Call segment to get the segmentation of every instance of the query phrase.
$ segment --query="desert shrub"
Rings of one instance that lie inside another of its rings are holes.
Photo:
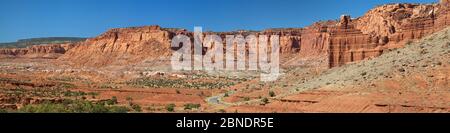
[[[275,92],[273,91],[269,91],[269,95],[270,97],[274,97],[275,96]]]
[[[149,106],[150,107],[146,107],[145,110],[149,111],[153,111],[157,110],[153,107]]]
[[[43,103],[44,104],[32,105],[27,105],[19,109],[18,112],[33,113],[69,113],[70,111],[66,109],[64,105],[63,104],[59,104]]]
[[[76,100],[75,100],[70,103],[60,104],[45,102],[41,104],[30,105],[26,105],[18,110],[18,112],[31,113],[125,113],[129,110],[125,107],[115,106],[109,107],[102,104],[93,103],[88,101]]]
[[[68,83],[60,83],[59,87],[64,88],[75,88],[76,86],[72,84]]]
[[[68,82],[79,80],[84,80],[84,79],[76,77],[62,76],[60,77],[49,77],[46,79],[50,80],[54,80]]]
[[[117,97],[116,96],[112,96],[111,101],[115,104],[119,103],[118,102]]]
[[[134,104],[130,107],[137,112],[142,112],[142,110],[141,106],[137,104]]]
[[[262,101],[261,102],[264,104],[270,103],[269,102],[268,98],[264,98],[260,100]]]
[[[177,106],[174,104],[169,104],[167,105],[166,106],[166,110],[170,112],[174,112],[175,110],[173,109]]]
[[[122,106],[113,106],[108,108],[111,108],[109,109],[109,113],[126,113],[130,110],[126,107]]]
[[[244,97],[243,100],[245,101],[249,101],[251,99],[248,97]]]
[[[88,92],[87,95],[96,96],[100,94],[96,92]]]
[[[69,107],[70,112],[79,113],[108,113],[109,111],[109,110],[106,106],[98,104],[93,104],[92,102],[76,101],[76,102],[72,104],[73,105]]]
[[[128,96],[127,98],[126,96],[126,100],[131,107],[133,105],[133,101],[132,97]]]
[[[413,41],[412,40],[408,40],[405,44],[405,45],[409,45],[413,44]]]
[[[0,113],[8,113],[8,111],[4,109],[0,109]]]
[[[72,96],[76,96],[74,97],[78,96],[82,96],[86,95],[86,93],[81,91],[74,91],[76,92],[72,91],[69,90],[64,92],[64,96],[71,97]]]
[[[198,89],[203,88],[211,89],[220,88],[231,86],[235,84],[234,82],[224,81],[211,82],[201,81],[194,81],[196,82],[187,81],[183,79],[169,79],[165,78],[159,79],[145,78],[141,78],[139,79],[133,80],[127,83],[129,84],[137,86],[143,86],[157,88],[167,87],[172,88],[194,88]]]
[[[72,101],[74,100],[68,99],[64,99],[62,102],[63,105],[68,105],[74,102]]]
[[[106,101],[106,104],[109,105],[113,105],[118,103],[117,98],[116,96],[112,96],[112,98]]]
[[[196,109],[200,107],[202,105],[198,104],[188,103],[189,104],[185,104],[184,107],[185,110],[190,110],[195,108]]]
[[[101,84],[99,87],[103,89],[119,89],[120,87],[115,85],[112,83],[104,83],[106,84]]]
[[[132,97],[128,96],[129,97],[126,97],[127,102],[128,101],[132,101],[133,100]]]

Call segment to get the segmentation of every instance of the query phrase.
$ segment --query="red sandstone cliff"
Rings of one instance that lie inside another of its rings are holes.
[[[35,58],[57,58],[76,45],[74,44],[45,44],[43,45],[35,45],[24,48],[4,48],[0,49],[0,56],[5,57],[16,57]]]
[[[418,39],[441,30],[450,25],[448,2],[443,1],[439,4],[430,4],[426,5],[412,4],[394,4],[381,6],[371,10],[368,13],[361,17],[356,19],[352,19],[348,16],[342,16],[338,25],[330,30],[331,38],[329,45],[329,66],[332,67],[339,66],[347,63],[364,59],[380,55],[386,49],[401,47],[407,42],[414,39]]]
[[[77,65],[96,66],[103,66],[113,64],[125,65],[139,62],[149,58],[157,58],[161,56],[166,56],[171,54],[170,45],[170,40],[174,33],[169,30],[163,29],[158,26],[147,26],[145,27],[123,28],[112,29],[97,37],[89,39],[73,48],[64,55],[60,60],[68,60],[73,62]]]
[[[440,3],[423,5],[419,4],[392,4],[380,6],[371,10],[362,17],[354,19],[344,15],[339,21],[331,21],[319,22],[307,27],[303,28],[269,29],[261,32],[246,32],[246,31],[213,33],[223,37],[229,34],[251,34],[280,35],[281,56],[289,58],[320,57],[326,57],[328,61],[327,66],[332,67],[339,66],[351,62],[377,56],[383,53],[383,50],[402,46],[407,42],[414,39],[418,39],[422,37],[438,31],[446,27],[450,24],[449,15],[449,4],[448,0],[442,0]],[[63,56],[58,59],[71,61],[77,65],[86,66],[105,66],[113,64],[120,65],[127,65],[141,62],[147,59],[153,59],[166,56],[170,56],[172,52],[170,48],[170,39],[177,34],[185,34],[192,37],[192,32],[176,29],[165,29],[158,26],[140,27],[112,29],[97,37],[89,39],[70,50]]]

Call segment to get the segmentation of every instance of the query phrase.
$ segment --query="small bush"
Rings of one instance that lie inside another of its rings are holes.
[[[137,104],[134,104],[130,107],[133,107],[131,108],[137,112],[142,112],[142,110],[141,106]]]
[[[27,105],[19,109],[19,112],[32,113],[68,113],[72,111],[67,109],[66,109],[64,105],[60,104],[56,104],[42,103],[44,104],[32,105]]]
[[[269,102],[268,98],[264,98],[260,100],[262,101],[261,102],[264,104],[270,103]]]
[[[251,99],[248,97],[244,97],[243,100],[245,101],[249,101]]]
[[[126,97],[127,102],[128,101],[132,101],[133,100],[132,97]]]
[[[195,108],[196,109],[200,107],[201,105],[200,104],[196,104],[188,103],[189,104],[185,104],[184,107],[185,110],[190,110]]]
[[[96,96],[100,94],[96,92],[88,92],[87,95]]]
[[[175,110],[173,109],[177,106],[174,104],[169,104],[167,105],[166,106],[166,110],[170,112],[174,112]]]
[[[269,95],[270,97],[274,97],[275,96],[275,92],[273,91],[269,91]]]
[[[114,96],[112,98],[106,101],[106,104],[109,105],[113,105],[118,103],[117,98],[118,97]]]
[[[155,108],[150,106],[151,107],[146,107],[145,110],[150,111],[155,111],[156,109]]]
[[[4,109],[0,109],[0,113],[8,113],[8,111]]]
[[[133,101],[132,97],[128,97],[127,96],[126,101],[128,101],[128,103],[131,107],[133,105]]]
[[[71,91],[69,90],[64,92],[64,96],[71,97],[71,96],[75,97],[82,96],[86,95],[86,93],[81,91]]]
[[[117,106],[109,107],[102,104],[93,103],[88,101],[76,100],[70,103],[60,104],[45,102],[41,104],[30,105],[26,105],[18,110],[18,112],[33,113],[125,113],[129,111],[127,107]],[[67,104],[69,105],[64,105]]]
[[[127,107],[121,106],[113,106],[108,110],[110,110],[109,113],[128,113],[126,112],[130,111]]]
[[[60,87],[65,88],[75,88],[76,86],[72,84],[68,83],[62,83],[61,82]]]

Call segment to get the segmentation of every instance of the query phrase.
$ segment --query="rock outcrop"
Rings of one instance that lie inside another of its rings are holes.
[[[280,35],[280,42],[282,62],[288,60],[282,57],[291,58],[324,57],[328,60],[326,66],[331,67],[340,66],[352,62],[378,56],[382,54],[384,50],[401,47],[411,40],[415,40],[436,32],[450,25],[449,12],[449,4],[448,0],[441,0],[441,3],[431,4],[392,4],[380,6],[373,9],[360,18],[352,19],[349,15],[344,15],[337,21],[326,21],[315,23],[313,25],[303,28],[268,29],[260,32],[243,31],[229,32],[212,32],[204,34],[217,34],[223,38],[229,34]],[[182,29],[167,29],[155,26],[112,29],[97,37],[89,39],[84,42],[77,45],[59,59],[71,61],[76,65],[87,66],[128,65],[141,62],[147,59],[154,59],[170,56],[173,51],[170,47],[170,41],[172,37],[178,34],[185,34],[192,37],[193,33]]]
[[[68,43],[69,44],[51,44],[35,45],[24,48],[4,48],[0,49],[0,56],[5,57],[15,57],[34,58],[57,58],[76,45],[72,44]]]
[[[82,43],[76,46],[59,59],[72,61],[75,65],[86,66],[92,66],[121,65],[126,65],[140,62],[146,59],[170,55],[171,52],[170,47],[170,40],[175,33],[171,30],[162,28],[158,26],[147,26],[143,27],[123,28],[112,29],[97,37],[89,39]]]
[[[380,6],[370,11],[362,17],[356,19],[352,19],[348,16],[343,16],[337,26],[331,29],[331,38],[329,46],[329,66],[332,67],[343,65],[347,63],[381,55],[384,50],[388,49],[401,47],[411,40],[419,39],[443,29],[449,25],[450,25],[449,12],[448,13],[449,7],[446,1],[441,1],[441,4],[430,4],[426,5],[414,4],[393,4]]]

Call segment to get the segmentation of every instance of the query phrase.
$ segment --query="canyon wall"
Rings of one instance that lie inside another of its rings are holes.
[[[62,55],[67,51],[75,46],[75,44],[71,44],[69,43],[67,44],[51,44],[37,45],[29,46],[25,48],[4,48],[0,49],[0,53],[1,57],[15,57],[34,58],[57,58]]]
[[[448,2],[445,0],[437,4],[429,4],[425,5],[415,4],[393,4],[380,6],[371,10],[362,17],[355,19],[351,19],[350,16],[342,16],[339,22],[339,24],[332,28],[330,33],[331,37],[329,45],[329,67],[333,67],[343,65],[347,63],[381,55],[384,50],[394,48],[402,47],[408,42],[431,34],[443,29],[449,25],[450,25],[449,12],[448,13],[449,7]]]
[[[158,26],[147,26],[143,27],[123,28],[112,29],[97,37],[89,39],[73,48],[58,60],[67,60],[72,62],[76,65],[83,66],[95,66],[118,65],[127,65],[143,61],[147,59],[156,58],[163,56],[167,56],[171,54],[170,45],[170,40],[175,33],[175,32],[168,29],[163,29]]]
[[[334,21],[324,21],[315,23],[310,26],[303,28],[287,28],[269,29],[262,31],[206,32],[203,34],[216,34],[222,37],[223,43],[226,43],[225,35],[247,35],[251,34],[258,35],[280,35],[280,47],[281,63],[286,62],[296,58],[306,58],[314,60],[320,60],[325,57],[327,67],[334,67],[361,60],[381,55],[385,50],[404,46],[407,42],[418,39],[447,27],[450,23],[449,14],[449,4],[448,0],[441,0],[441,3],[431,4],[390,4],[377,7],[369,11],[364,15],[358,18],[352,18],[347,15],[341,16],[340,20]],[[167,28],[162,28],[158,26],[146,26],[142,27],[120,28],[109,30],[101,35],[73,45],[69,48],[32,48],[22,49],[0,50],[0,54],[15,55],[25,55],[28,53],[65,53],[57,60],[69,61],[78,66],[92,66],[99,67],[111,65],[132,65],[150,59],[157,59],[170,57],[175,48],[170,48],[171,38],[178,34],[183,34],[189,36],[193,41],[193,33],[183,29]]]

